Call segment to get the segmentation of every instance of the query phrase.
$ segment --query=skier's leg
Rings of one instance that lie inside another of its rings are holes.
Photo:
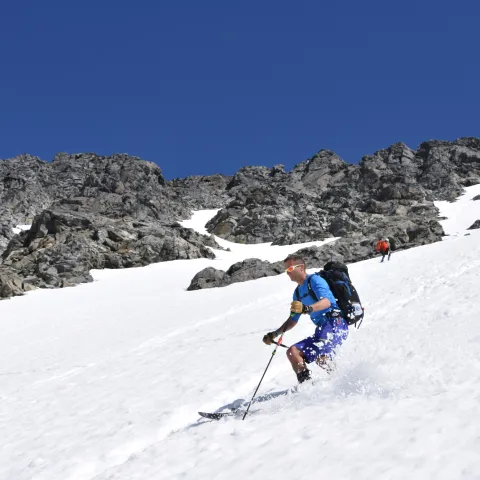
[[[296,373],[298,382],[301,383],[311,378],[310,373],[305,363],[305,359],[301,350],[295,345],[292,346],[287,349],[287,357],[289,360],[295,373]]]
[[[299,374],[298,373],[306,369],[305,361],[302,352],[295,346],[297,345],[293,345],[287,349],[287,357],[290,362],[295,373]]]
[[[297,378],[300,383],[310,379],[310,372],[307,367],[307,364],[314,362],[321,353],[320,347],[323,343],[321,336],[321,328],[317,327],[313,336],[311,336],[291,346],[287,351],[287,356],[291,364],[293,369],[297,375]]]

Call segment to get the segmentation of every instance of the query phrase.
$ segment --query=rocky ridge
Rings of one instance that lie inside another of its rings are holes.
[[[401,143],[363,157],[359,165],[347,164],[332,151],[322,150],[287,173],[281,164],[274,167],[243,167],[233,176],[216,175],[191,177],[166,181],[158,165],[122,153],[106,157],[88,153],[56,155],[51,163],[26,154],[0,162],[0,298],[19,294],[36,287],[52,288],[72,285],[91,280],[89,270],[93,268],[126,268],[160,261],[214,256],[209,247],[219,248],[212,237],[204,236],[182,227],[178,222],[189,217],[192,210],[218,208],[219,212],[206,226],[210,233],[235,242],[289,244],[342,236],[340,241],[303,252],[313,268],[333,256],[351,263],[372,256],[374,243],[379,236],[389,236],[399,250],[437,241],[444,235],[433,200],[452,200],[460,194],[463,188],[480,182],[480,139],[462,138],[452,142],[434,140],[422,143],[416,151]],[[278,273],[277,265],[250,260],[234,266],[228,272],[198,275],[195,289],[226,284]],[[33,224],[29,231],[14,234],[12,228],[20,224]]]

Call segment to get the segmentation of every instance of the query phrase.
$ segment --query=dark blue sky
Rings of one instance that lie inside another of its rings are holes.
[[[44,0],[4,2],[0,18],[0,159],[27,152],[49,161],[56,152],[128,153],[159,164],[168,179],[196,174],[233,173],[242,166],[284,164],[288,169],[323,148],[334,150],[348,162],[358,162],[362,156],[401,140],[414,149],[422,141],[434,138],[452,140],[461,136],[479,136],[480,39],[480,1],[353,1],[215,0],[135,0],[84,0],[76,2]]]

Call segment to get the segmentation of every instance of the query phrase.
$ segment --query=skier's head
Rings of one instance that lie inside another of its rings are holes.
[[[284,261],[285,271],[291,280],[300,284],[305,280],[306,276],[306,267],[304,259],[297,255],[293,254],[286,257]]]

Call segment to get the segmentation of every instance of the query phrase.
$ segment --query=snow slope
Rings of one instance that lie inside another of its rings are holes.
[[[465,193],[454,202],[439,201],[434,203],[440,211],[442,215],[448,218],[439,222],[443,227],[446,234],[454,236],[466,234],[467,230],[476,220],[480,220],[480,200],[473,200],[474,197],[480,195],[480,184],[465,188]]]
[[[240,259],[262,255],[264,259],[277,260],[300,247],[234,246],[219,259],[166,262],[138,269],[93,271],[96,282],[68,289],[34,291],[23,297],[0,302],[0,480],[204,479],[328,478],[333,479],[480,479],[480,324],[475,317],[480,305],[480,231],[473,231],[467,236],[450,237],[448,241],[392,254],[391,261],[380,265],[378,258],[351,265],[351,275],[366,307],[366,318],[360,330],[352,331],[338,359],[338,369],[330,378],[315,368],[316,383],[293,394],[281,394],[297,382],[282,351],[275,356],[259,392],[259,401],[245,421],[233,418],[216,422],[199,419],[197,410],[212,411],[250,398],[273,351],[260,341],[264,333],[279,326],[287,315],[294,286],[285,275],[232,285],[226,288],[189,292],[185,290],[194,274],[209,264],[221,269]],[[285,343],[290,344],[313,332],[309,318],[303,317],[296,328],[285,335]],[[456,231],[462,231],[470,225],[467,213],[457,217]],[[192,218],[202,226],[213,211]],[[476,202],[464,202],[462,212]]]

